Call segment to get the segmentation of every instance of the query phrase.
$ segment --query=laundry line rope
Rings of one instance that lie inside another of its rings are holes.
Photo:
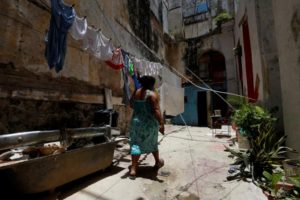
[[[230,92],[225,92],[213,89],[198,76],[192,71],[187,67],[184,68],[188,71],[204,85],[207,87],[202,87],[198,85],[187,77],[174,68],[170,66],[166,65],[166,63],[152,62],[142,58],[138,58],[134,55],[131,53],[129,53],[131,58],[135,58],[140,60],[155,64],[158,64],[169,69],[174,72],[180,77],[184,79],[193,85],[197,88],[207,91],[213,92],[231,108],[234,110],[236,109],[223,97],[219,94],[225,94],[227,95],[239,97],[251,100],[255,100],[246,96],[245,96]],[[104,11],[99,4],[100,3],[96,0],[95,1],[106,23],[109,27],[115,36],[116,39],[119,44],[120,48],[121,46],[121,42],[118,37],[116,32],[111,25],[111,24],[105,14]],[[156,56],[158,60],[160,60],[156,55],[154,56]]]

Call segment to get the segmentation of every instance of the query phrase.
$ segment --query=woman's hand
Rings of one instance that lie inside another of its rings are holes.
[[[159,132],[161,132],[164,136],[164,124],[160,124],[159,128]]]

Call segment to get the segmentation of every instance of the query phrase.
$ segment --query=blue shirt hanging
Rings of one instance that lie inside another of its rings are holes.
[[[63,0],[51,0],[51,18],[50,23],[49,30],[46,37],[46,46],[45,55],[50,69],[55,68],[56,72],[58,72],[62,69],[64,62],[66,52],[67,34],[69,29],[73,23],[76,15],[73,7],[64,4]]]

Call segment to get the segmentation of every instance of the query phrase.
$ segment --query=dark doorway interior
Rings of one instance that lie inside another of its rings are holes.
[[[200,78],[207,82],[216,83],[221,84],[225,82],[226,78],[226,71],[225,60],[224,56],[220,52],[212,50],[209,51],[201,55],[198,60],[199,70],[199,74]]]
[[[207,101],[206,92],[198,92],[197,97],[198,116],[198,126],[208,127],[206,126],[208,126],[207,119]]]
[[[212,111],[217,110],[221,110],[221,115],[224,117],[228,116],[227,115],[228,110],[228,106],[219,96],[214,93],[212,93]],[[227,99],[227,95],[223,94],[219,94],[225,99]]]

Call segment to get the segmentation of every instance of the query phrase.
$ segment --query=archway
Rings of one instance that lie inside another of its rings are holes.
[[[223,54],[218,51],[214,50],[206,51],[198,56],[198,60],[197,58],[199,69],[199,77],[203,80],[214,89],[220,91],[227,92],[226,79],[226,69],[225,58]],[[217,95],[213,93],[208,93],[207,96],[208,101],[201,100],[199,96],[197,101],[198,111],[198,125],[202,125],[207,122],[207,119],[211,116],[207,116],[215,112],[213,110],[221,110],[221,115],[226,116],[228,109],[228,105]],[[221,94],[222,97],[226,99],[226,94]],[[205,119],[204,117],[206,114],[207,118]]]
[[[226,79],[226,71],[225,58],[222,53],[219,52],[214,50],[209,50],[202,54],[198,57],[199,75],[202,79],[210,83],[216,84],[224,83]]]

